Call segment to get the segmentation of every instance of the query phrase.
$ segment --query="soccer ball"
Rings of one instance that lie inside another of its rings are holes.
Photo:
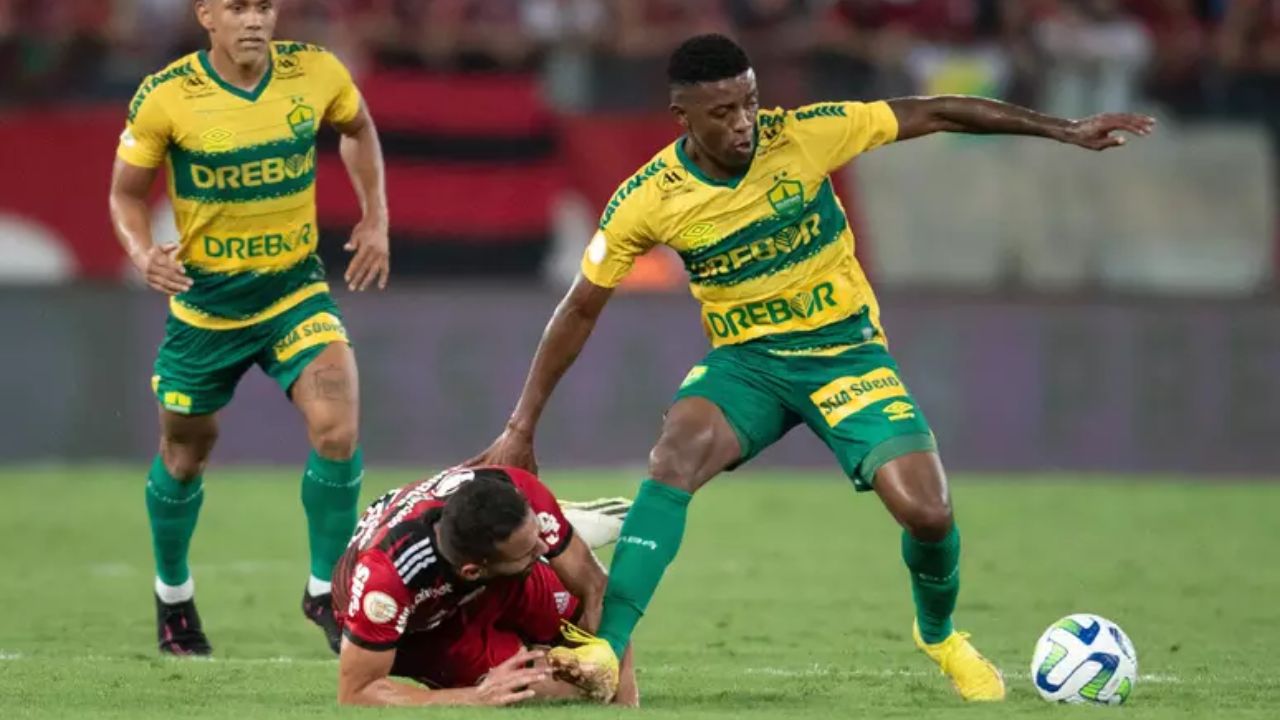
[[[1052,625],[1043,633],[1037,642],[1031,666],[1031,678],[1042,698],[1050,702],[1085,703],[1116,705],[1124,703],[1132,691],[1137,679],[1137,656],[1132,644],[1122,630],[1109,620],[1093,614],[1074,614],[1063,618]]]

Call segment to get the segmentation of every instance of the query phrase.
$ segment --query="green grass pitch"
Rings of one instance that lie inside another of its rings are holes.
[[[961,476],[952,485],[964,541],[963,583],[957,622],[1005,670],[1012,692],[1003,706],[964,706],[910,640],[910,597],[896,529],[873,495],[859,495],[832,474],[741,472],[714,482],[694,502],[684,546],[636,635],[644,713],[586,707],[375,711],[378,718],[526,716],[692,718],[1068,717],[1199,718],[1280,717],[1280,484],[1131,483],[1107,478]],[[141,464],[136,468],[0,470],[0,718],[321,718],[371,715],[334,704],[335,662],[297,609],[306,574],[305,535],[295,470],[215,469],[209,473],[205,505],[192,552],[199,602],[217,657],[210,661],[161,660],[154,650],[150,560]],[[1142,676],[1128,705],[1116,711],[1052,706],[1039,701],[1027,677],[1032,644],[1044,626],[1074,611],[1096,612],[1121,623],[1137,646]],[[633,473],[547,473],[548,482],[564,498],[579,499],[632,492]],[[374,469],[365,479],[367,499],[415,476]]]

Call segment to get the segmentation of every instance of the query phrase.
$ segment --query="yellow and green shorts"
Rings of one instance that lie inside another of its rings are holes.
[[[829,447],[858,491],[871,491],[876,471],[889,461],[909,453],[937,450],[935,438],[924,416],[899,376],[898,365],[863,314],[807,334],[812,337],[780,337],[715,348],[690,370],[675,398],[703,397],[719,407],[740,440],[742,454],[735,466],[743,464],[783,437],[792,428],[803,422]]]
[[[225,330],[213,330],[196,327],[170,315],[155,363],[152,387],[162,407],[176,413],[198,415],[216,412],[230,401],[242,376],[256,363],[287,394],[308,364],[332,342],[350,343],[339,310],[329,293],[320,293],[273,317],[250,326]]]

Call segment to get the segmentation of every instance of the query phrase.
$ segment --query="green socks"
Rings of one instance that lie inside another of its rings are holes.
[[[666,568],[677,554],[685,527],[688,505],[693,495],[647,478],[642,483],[632,506],[623,524],[612,561],[609,579],[603,603],[603,617],[598,635],[609,642],[617,657],[621,658],[636,625],[650,602]]]
[[[357,524],[357,508],[363,471],[362,452],[359,447],[348,461],[328,460],[311,451],[302,480],[301,497],[308,523],[311,574],[314,579],[326,582],[331,580],[333,567],[344,551]]]
[[[916,617],[924,642],[932,644],[945,640],[953,631],[951,617],[955,607],[960,585],[959,571],[960,539],[958,531],[954,525],[947,536],[935,543],[921,542],[903,531],[901,545],[903,558],[910,572],[913,597],[916,609]]]
[[[161,456],[157,454],[149,471],[146,489],[146,503],[151,529],[157,578],[165,585],[180,586],[189,580],[188,552],[204,496],[202,477],[197,477],[185,483],[179,482],[168,473]]]

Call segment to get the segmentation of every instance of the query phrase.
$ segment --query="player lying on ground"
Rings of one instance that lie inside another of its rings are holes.
[[[945,673],[965,700],[999,700],[1006,694],[1001,674],[951,624],[959,588],[960,541],[933,432],[901,379],[883,336],[876,299],[854,255],[854,239],[828,175],[861,153],[889,143],[941,132],[1035,135],[1097,151],[1124,144],[1117,131],[1147,135],[1154,121],[1143,116],[1114,113],[1067,121],[988,99],[949,96],[895,99],[884,102],[830,102],[792,110],[759,110],[755,75],[743,50],[722,35],[692,37],[673,53],[669,67],[671,109],[686,133],[621,185],[604,211],[575,283],[556,310],[537,350],[526,384],[504,432],[476,462],[534,468],[533,436],[539,417],[556,384],[578,355],[612,293],[640,254],[661,243],[681,254],[713,349],[684,379],[668,412],[612,561],[598,641],[551,657],[606,683],[682,540],[691,495],[718,474],[746,462],[802,422],[827,444],[858,491],[874,491],[903,529],[901,544],[915,606],[914,641]]]
[[[607,577],[593,553],[566,518],[553,494],[534,475],[515,468],[488,467],[453,471],[391,491],[370,506],[334,572],[334,610],[343,633],[338,690],[339,703],[361,705],[504,705],[530,699],[580,699],[600,690],[599,683],[587,682],[586,690],[554,677],[539,648],[581,637],[566,621],[595,629]],[[626,511],[624,500],[602,510],[578,508],[575,513],[603,541],[612,541],[610,512]],[[639,699],[628,652],[623,657],[617,702],[634,705]],[[426,688],[393,681],[391,675],[416,680]]]
[[[150,287],[171,297],[166,330],[155,364],[152,386],[160,405],[160,447],[147,476],[146,501],[155,555],[157,632],[162,653],[204,655],[212,652],[196,609],[188,552],[203,499],[203,472],[218,435],[216,413],[229,402],[241,377],[255,364],[272,377],[300,411],[312,448],[300,483],[310,546],[310,575],[303,598],[303,613],[322,628],[335,653],[339,639],[330,608],[330,571],[354,529],[363,468],[358,439],[358,384],[356,363],[339,310],[329,294],[323,267],[315,252],[319,238],[315,207],[316,129],[325,121],[341,132],[340,153],[364,211],[345,248],[355,254],[345,273],[351,290],[385,286],[389,267],[382,155],[374,125],[346,68],[327,50],[303,43],[271,42],[277,15],[271,0],[195,0],[198,19],[208,33],[211,48],[186,56],[144,80],[130,106],[113,173],[109,207],[117,236]],[[167,164],[169,193],[181,239],[177,245],[159,246],[153,240],[148,199],[160,165]]]

